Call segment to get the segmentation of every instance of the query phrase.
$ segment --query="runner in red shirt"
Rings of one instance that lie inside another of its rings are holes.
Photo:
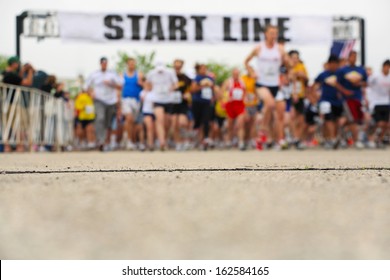
[[[245,88],[245,84],[240,78],[240,70],[236,68],[232,70],[232,75],[229,79],[224,82],[222,90],[229,93],[229,100],[226,105],[226,110],[228,122],[228,132],[229,140],[232,141],[234,136],[234,124],[236,124],[237,128],[239,143],[239,149],[243,151],[246,148],[244,139],[245,133],[244,127],[245,115],[245,107],[244,100],[246,92]]]

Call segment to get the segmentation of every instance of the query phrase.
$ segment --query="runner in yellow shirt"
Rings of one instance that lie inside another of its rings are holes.
[[[212,125],[213,137],[212,135],[213,141],[214,141],[216,146],[222,148],[226,145],[224,143],[225,141],[224,136],[223,129],[227,115],[226,110],[226,104],[229,100],[228,92],[223,92],[222,88],[216,85],[215,90],[215,104],[212,109]]]
[[[306,96],[306,87],[308,80],[308,74],[304,63],[301,61],[298,50],[290,50],[289,54],[291,65],[291,74],[293,81],[293,88],[292,101],[294,110],[291,116],[292,125],[294,138],[298,149],[304,149],[303,137],[304,139],[305,119],[305,105],[304,101]]]
[[[82,91],[76,98],[75,103],[75,108],[77,112],[77,116],[78,120],[82,127],[82,132],[83,138],[87,140],[87,149],[93,149],[96,147],[95,142],[96,141],[95,134],[94,122],[95,118],[95,109],[93,100],[89,94]]]
[[[255,142],[256,135],[256,128],[255,123],[256,117],[259,101],[258,97],[256,93],[256,72],[250,65],[247,69],[247,73],[241,77],[241,78],[245,85],[246,89],[246,94],[244,102],[246,110],[245,123],[245,140],[247,143],[247,147],[256,147],[256,140]]]

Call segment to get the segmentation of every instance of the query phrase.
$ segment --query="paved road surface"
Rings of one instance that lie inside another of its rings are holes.
[[[0,155],[0,259],[390,259],[390,151],[313,151],[263,152],[213,151],[215,152],[161,153],[116,152],[112,153],[22,154]]]

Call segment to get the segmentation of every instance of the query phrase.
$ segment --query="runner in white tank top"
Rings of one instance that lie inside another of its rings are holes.
[[[275,43],[272,48],[268,48],[265,42],[261,42],[259,46],[260,46],[260,51],[257,56],[257,84],[262,86],[269,87],[279,87],[279,69],[282,63],[282,57],[279,45]]]
[[[263,116],[261,133],[260,138],[265,139],[269,143],[273,141],[270,138],[271,133],[269,133],[271,127],[280,127],[284,125],[284,117],[283,119],[285,108],[285,100],[283,100],[276,102],[275,99],[279,89],[280,77],[279,71],[282,64],[290,65],[289,59],[282,45],[277,43],[278,35],[278,28],[269,24],[264,31],[265,41],[256,46],[245,60],[245,65],[248,70],[250,66],[249,63],[255,57],[257,61],[257,75],[256,92],[263,103]],[[284,135],[278,132],[283,130],[277,129],[276,134],[276,142],[284,142]],[[276,118],[272,119],[275,108],[276,108]]]

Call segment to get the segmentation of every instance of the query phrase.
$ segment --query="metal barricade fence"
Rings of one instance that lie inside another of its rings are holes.
[[[40,90],[0,83],[0,144],[13,146],[18,145],[22,145],[32,151],[42,146],[53,146],[58,148],[72,144],[73,138],[73,114],[74,110],[72,101],[66,101],[61,98],[56,98]]]

